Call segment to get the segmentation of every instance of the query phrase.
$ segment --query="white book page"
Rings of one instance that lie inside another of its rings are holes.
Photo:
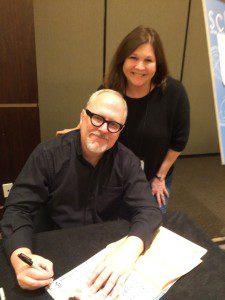
[[[153,283],[159,288],[163,288],[169,282],[178,278],[187,273],[194,268],[201,262],[200,258],[208,251],[200,246],[163,227],[161,226],[158,233],[154,239],[152,243],[150,248],[139,258],[135,266],[135,270],[136,270]]]

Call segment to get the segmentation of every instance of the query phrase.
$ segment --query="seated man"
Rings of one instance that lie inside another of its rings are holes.
[[[32,153],[15,183],[5,204],[5,212],[1,223],[5,249],[15,270],[19,285],[25,289],[34,289],[48,285],[52,282],[53,266],[50,261],[32,253],[32,236],[34,228],[33,219],[40,206],[44,205],[49,216],[57,228],[64,228],[112,220],[122,217],[130,218],[131,226],[128,236],[123,243],[102,261],[93,272],[89,279],[90,290],[94,293],[102,287],[105,295],[111,294],[112,300],[117,296],[119,287],[126,279],[133,264],[145,248],[149,247],[155,231],[161,223],[161,213],[151,194],[149,185],[141,168],[139,159],[129,150],[117,141],[120,131],[123,129],[127,113],[126,103],[120,94],[111,90],[101,90],[94,93],[89,100],[85,109],[81,111],[80,129],[55,138],[39,145]],[[22,252],[31,258],[35,264],[41,267],[42,271],[31,268],[18,258],[18,254]]]

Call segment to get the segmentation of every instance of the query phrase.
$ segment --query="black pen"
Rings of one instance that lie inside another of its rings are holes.
[[[20,259],[31,267],[37,270],[41,271],[45,270],[43,269],[39,266],[34,263],[31,258],[27,256],[23,253],[19,253],[21,254],[18,254],[18,256]]]

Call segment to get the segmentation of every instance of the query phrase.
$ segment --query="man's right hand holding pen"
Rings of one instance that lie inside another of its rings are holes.
[[[142,240],[135,236],[128,236],[112,250],[95,268],[87,281],[89,299],[108,299],[113,300],[118,299],[121,288],[129,275],[137,259],[144,249],[144,245]],[[53,282],[53,263],[50,261],[40,256],[32,254],[30,249],[26,248],[19,248],[12,253],[11,257],[11,261],[16,273],[18,283],[22,289],[32,290],[49,285]],[[76,299],[83,299],[82,295],[77,295]]]
[[[32,254],[30,249],[26,248],[19,248],[13,252],[10,259],[15,271],[18,283],[22,289],[34,290],[38,288],[44,287],[52,283],[54,274],[53,269],[53,263],[49,260],[37,255]],[[22,260],[17,256],[22,253],[33,261],[30,265]]]

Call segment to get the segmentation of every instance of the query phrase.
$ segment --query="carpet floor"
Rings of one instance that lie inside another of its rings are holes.
[[[209,156],[194,156],[182,157],[177,160],[174,172],[172,185],[171,198],[169,206],[169,211],[178,210],[188,215],[193,221],[201,226],[204,231],[208,234],[210,238],[221,237],[225,237],[225,165],[221,165],[220,156],[218,155],[213,155]]]

